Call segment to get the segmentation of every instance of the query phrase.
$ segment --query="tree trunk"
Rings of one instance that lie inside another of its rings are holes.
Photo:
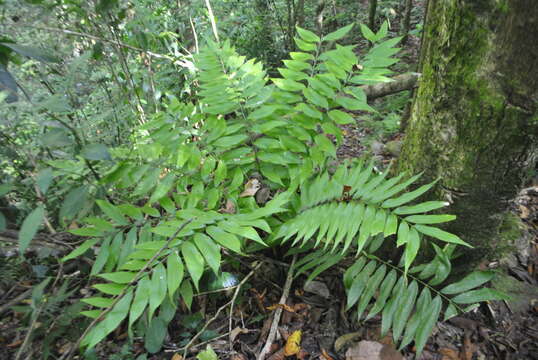
[[[305,0],[298,0],[295,10],[296,25],[302,28],[306,27],[305,26]]]
[[[402,24],[402,33],[403,37],[401,41],[401,44],[405,45],[407,41],[408,35],[410,30],[411,16],[413,5],[413,0],[406,0],[405,13],[404,18]]]
[[[506,208],[506,201],[514,197],[530,169],[535,166],[537,154],[538,114],[538,43],[534,35],[538,33],[538,8],[533,0],[496,1],[492,0],[471,1],[445,0],[429,0],[421,59],[422,75],[416,94],[399,163],[399,170],[414,173],[424,171],[427,180],[440,179],[436,192],[452,203],[450,211],[459,217],[447,228],[480,250],[472,253],[475,261],[494,247]]]
[[[375,27],[375,22],[377,6],[377,0],[369,0],[369,10],[368,8],[369,16],[369,20],[368,25],[370,29],[371,30],[375,33],[376,32]]]

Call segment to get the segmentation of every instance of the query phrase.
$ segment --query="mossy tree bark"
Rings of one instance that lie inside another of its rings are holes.
[[[459,218],[447,228],[481,250],[473,252],[476,260],[495,246],[495,241],[506,207],[506,201],[515,195],[529,169],[535,166],[538,130],[538,40],[538,8],[533,0],[487,0],[473,1],[451,0],[429,0],[421,58],[422,76],[415,97],[398,167],[399,171],[424,172],[428,180],[439,178],[437,193],[452,202],[451,209]]]

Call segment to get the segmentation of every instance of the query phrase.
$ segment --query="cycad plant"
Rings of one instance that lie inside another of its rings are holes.
[[[86,225],[71,232],[88,238],[81,246],[65,257],[64,262],[89,252],[95,256],[91,273],[98,282],[93,285],[97,295],[82,300],[91,307],[82,313],[94,319],[80,345],[90,349],[125,321],[131,335],[146,336],[146,348],[153,352],[161,347],[154,334],[162,334],[161,341],[181,299],[190,308],[194,292],[200,291],[203,272],[221,273],[222,248],[241,255],[271,246],[291,246],[290,251],[303,254],[297,264],[297,274],[310,272],[309,280],[346,257],[355,257],[356,261],[344,274],[348,309],[356,305],[358,319],[381,313],[383,333],[391,329],[394,338],[402,347],[414,340],[419,353],[441,313],[447,318],[475,306],[477,302],[502,296],[489,289],[472,290],[491,279],[490,272],[476,272],[453,284],[443,285],[451,270],[451,261],[457,245],[469,246],[456,236],[440,229],[435,225],[452,220],[454,216],[427,214],[447,204],[437,201],[411,203],[432,187],[433,183],[408,191],[421,175],[410,177],[404,174],[389,179],[387,171],[380,173],[371,161],[355,160],[335,165],[337,146],[344,136],[338,125],[355,121],[349,111],[372,111],[361,86],[390,80],[388,67],[396,62],[398,38],[382,41],[388,32],[385,24],[376,35],[362,26],[363,35],[375,45],[360,60],[352,47],[337,44],[352,28],[352,24],[320,38],[310,31],[298,28],[297,48],[278,70],[282,77],[268,79],[261,64],[238,55],[228,42],[208,44],[195,58],[197,92],[195,101],[188,103],[172,99],[165,110],[136,130],[131,147],[111,149],[116,164],[103,175],[101,185],[113,189],[108,198],[116,201],[96,200],[103,215],[85,219]],[[380,250],[382,244],[404,248],[399,264],[384,259]],[[254,179],[268,189],[269,199],[256,199],[245,187],[254,184]],[[415,265],[420,248],[433,247],[436,255],[430,262]]]

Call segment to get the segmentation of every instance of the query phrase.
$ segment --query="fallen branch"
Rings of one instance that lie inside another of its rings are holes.
[[[282,312],[282,307],[278,307],[275,312],[269,334],[267,338],[266,342],[260,353],[257,357],[257,360],[264,360],[268,354],[275,339]],[[294,255],[292,262],[289,269],[281,298],[278,304],[286,304],[289,294],[293,278],[293,274],[294,266],[298,255]]]
[[[71,234],[63,232],[59,233],[51,234],[40,233],[35,235],[26,251],[38,253],[42,250],[49,250],[53,256],[61,256],[73,250],[73,244],[63,241],[73,237]],[[0,233],[0,256],[10,257],[18,255],[19,251],[19,235],[18,231],[12,230],[6,230],[1,232]]]
[[[411,90],[417,86],[418,80],[421,75],[420,73],[408,73],[406,74],[398,75],[393,78],[391,82],[378,83],[373,85],[367,85],[361,86],[366,95],[368,100],[386,96],[407,90]]]

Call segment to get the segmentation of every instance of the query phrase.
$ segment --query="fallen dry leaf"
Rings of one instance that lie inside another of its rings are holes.
[[[443,355],[442,359],[440,360],[460,360],[459,356],[458,351],[453,349],[447,348],[442,348],[440,349],[439,350],[439,354]]]
[[[339,352],[345,347],[352,342],[359,339],[360,337],[360,333],[358,332],[355,332],[351,333],[345,334],[337,338],[334,344],[335,352]]]
[[[176,353],[172,356],[171,360],[182,360],[183,358],[183,356],[178,353]]]
[[[461,360],[472,360],[473,356],[477,349],[476,345],[472,343],[470,337],[470,333],[469,331],[465,331],[463,346],[460,356]]]
[[[271,355],[267,360],[284,360],[285,356],[284,353],[284,349],[282,348]]]
[[[356,345],[349,348],[346,352],[346,360],[404,360],[405,358],[391,345],[387,345],[374,341],[369,341],[363,340]]]
[[[235,214],[236,210],[235,205],[229,198],[226,202],[225,207],[220,209],[219,210],[220,213]]]
[[[245,355],[241,353],[236,353],[231,356],[231,360],[247,360],[247,359],[246,355]]]
[[[298,354],[301,348],[300,347],[302,332],[301,330],[296,330],[289,336],[286,342],[286,344],[284,348],[284,355],[286,356],[290,356]]]
[[[272,305],[267,307],[267,311],[268,310],[272,311],[278,309],[276,308],[281,308],[286,311],[293,313],[296,311],[290,306],[286,304],[274,304]]]
[[[261,186],[261,184],[259,180],[255,178],[250,178],[245,185],[244,191],[239,195],[239,197],[243,197],[254,196]]]
[[[334,360],[323,347],[321,352],[320,359],[322,360]]]
[[[5,345],[9,348],[14,348],[18,347],[22,344],[23,340],[18,340],[16,341],[15,341],[7,345]]]
[[[230,341],[233,342],[239,334],[247,334],[248,332],[248,330],[240,327],[236,327],[231,331],[230,336]]]

